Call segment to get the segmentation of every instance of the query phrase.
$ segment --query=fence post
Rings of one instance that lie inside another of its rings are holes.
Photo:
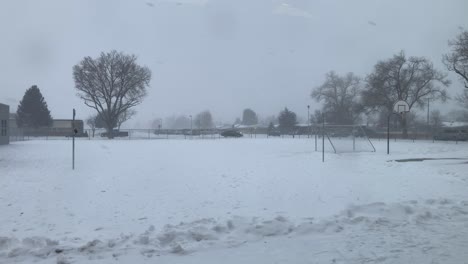
[[[355,152],[355,135],[353,132],[353,152]]]
[[[315,151],[317,151],[317,133],[318,131],[316,126],[315,128],[314,134],[315,136]]]

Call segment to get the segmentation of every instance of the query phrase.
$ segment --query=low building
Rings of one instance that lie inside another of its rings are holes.
[[[77,131],[76,137],[77,136],[82,137],[87,135],[84,131],[84,124],[83,120],[75,120],[74,126],[73,124],[73,120],[69,119],[53,119],[53,121],[52,125],[49,129],[49,136],[70,136],[73,134],[72,132],[75,127]]]
[[[9,116],[9,106],[4,104],[0,104],[0,145],[4,145],[9,144],[9,130],[8,126]]]
[[[463,141],[467,141],[468,139],[468,123],[466,122],[442,122],[441,127],[440,127],[435,130],[434,137],[435,140],[442,140]]]
[[[61,137],[63,136],[68,137],[73,135],[73,129],[76,128],[77,132],[75,135],[78,137],[86,137],[88,136],[84,129],[84,124],[83,120],[75,120],[73,126],[73,120],[69,119],[53,119],[52,126],[48,127],[33,128],[25,127],[13,129],[10,131],[16,131],[17,134],[26,137]]]

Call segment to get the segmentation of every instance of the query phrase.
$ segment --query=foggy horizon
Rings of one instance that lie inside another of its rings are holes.
[[[465,12],[468,8],[468,2],[462,0],[446,1],[373,1],[369,0],[352,3],[348,1],[265,0],[253,1],[202,0],[106,1],[54,1],[43,2],[29,1],[3,3],[0,12],[0,22],[5,41],[0,44],[3,58],[0,62],[0,68],[4,76],[0,80],[0,102],[8,104],[14,113],[27,88],[37,84],[45,98],[53,117],[58,119],[71,118],[72,108],[76,108],[78,119],[85,119],[94,112],[77,97],[72,76],[72,67],[86,56],[97,57],[100,53],[115,50],[139,56],[137,63],[150,67],[153,76],[147,97],[135,109],[138,113],[124,127],[148,127],[152,119],[178,115],[194,115],[205,110],[210,110],[216,122],[233,123],[236,118],[241,118],[243,109],[251,108],[262,118],[273,115],[287,107],[304,120],[307,116],[307,105],[311,105],[311,113],[321,105],[310,97],[311,90],[323,83],[326,73],[333,70],[340,74],[353,72],[364,79],[378,61],[388,59],[403,49],[407,56],[424,56],[431,60],[437,69],[447,72],[452,83],[448,90],[451,97],[463,90],[463,84],[453,72],[448,72],[440,60],[449,50],[447,42],[468,26]],[[436,105],[437,109],[446,112],[456,108],[454,104]]]

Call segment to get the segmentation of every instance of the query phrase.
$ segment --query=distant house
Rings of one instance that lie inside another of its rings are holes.
[[[73,135],[73,129],[76,128],[77,132],[76,136],[81,137],[86,137],[88,136],[84,129],[84,124],[83,120],[75,120],[73,125],[73,120],[69,119],[53,119],[52,126],[48,127],[32,128],[25,127],[19,128],[12,128],[11,132],[12,131],[16,131],[17,134],[21,134],[21,136],[42,137],[46,136],[59,137],[63,136],[67,137]],[[14,123],[12,122],[17,120],[12,116],[9,123]]]
[[[83,120],[75,120],[73,125],[73,120],[69,119],[53,119],[53,121],[52,125],[49,130],[49,135],[52,136],[71,136],[72,134],[73,129],[76,128],[77,130],[77,136],[87,136],[84,132],[84,124]]]
[[[452,122],[443,121],[441,125],[443,126],[441,127],[454,128],[467,128],[468,126],[468,122],[464,122],[450,121]]]
[[[52,128],[55,129],[59,130],[62,129],[66,130],[65,129],[69,130],[73,128],[73,120],[69,119],[53,119],[53,121]],[[82,120],[75,120],[75,127],[79,130],[77,131],[83,132],[83,130],[84,124]]]
[[[4,145],[9,144],[9,130],[8,126],[9,114],[9,106],[4,104],[0,104],[0,145]]]
[[[434,139],[437,140],[447,140],[460,141],[464,141],[468,140],[468,123],[466,122],[442,122],[442,126],[435,131],[434,135]]]
[[[232,128],[245,134],[266,134],[267,132],[268,127],[260,124],[254,125],[248,125],[236,124],[232,126]]]

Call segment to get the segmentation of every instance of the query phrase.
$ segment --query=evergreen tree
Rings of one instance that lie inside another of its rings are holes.
[[[52,125],[52,118],[46,102],[39,89],[35,84],[31,88],[27,89],[18,107],[17,112],[17,123],[19,127],[28,127],[35,128],[44,127],[48,127]]]
[[[295,113],[286,108],[282,111],[281,111],[278,118],[279,126],[281,133],[288,133],[293,131],[295,126],[297,122],[297,118]]]
[[[273,131],[274,131],[275,128],[273,122],[270,122],[268,128],[268,130],[267,130],[269,133]]]

